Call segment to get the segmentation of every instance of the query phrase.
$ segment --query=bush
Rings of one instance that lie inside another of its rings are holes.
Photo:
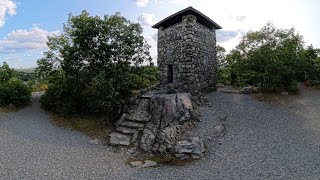
[[[105,115],[109,116],[121,112],[122,107],[132,94],[132,90],[145,88],[157,82],[157,68],[152,66],[140,67],[146,61],[150,61],[149,46],[144,40],[142,33],[142,28],[139,24],[133,23],[123,17],[118,12],[114,15],[101,18],[98,16],[90,16],[88,12],[83,11],[79,16],[70,15],[62,34],[49,37],[47,43],[49,50],[45,53],[45,57],[39,60],[37,71],[40,78],[47,81],[49,85],[48,90],[43,96],[41,101],[44,107],[49,110],[61,114],[76,114]]]
[[[132,80],[133,89],[137,90],[142,89],[144,89],[151,86],[152,85],[154,85],[158,83],[158,79],[159,75],[158,68],[154,66],[140,66],[138,67],[133,67],[131,71],[130,77]]]
[[[220,82],[235,85],[243,85],[247,84],[252,85],[259,85],[262,92],[281,92],[286,91],[296,93],[298,89],[297,86],[297,81],[305,81],[311,79],[319,79],[320,69],[320,59],[319,55],[320,50],[315,49],[311,46],[305,48],[303,37],[296,33],[294,29],[279,29],[270,24],[268,24],[259,31],[250,31],[245,35],[243,37],[238,46],[229,53],[225,58],[228,63],[227,69],[219,71]]]
[[[7,106],[11,104],[18,107],[20,106],[27,105],[30,101],[31,92],[29,87],[26,85],[22,83],[22,81],[14,77],[12,78],[11,78],[7,81],[3,83],[1,83],[0,90],[0,106]]]
[[[231,72],[230,68],[224,68],[222,69],[218,69],[218,82],[225,85],[231,85]]]
[[[297,81],[293,81],[292,83],[291,81],[291,85],[288,87],[287,91],[293,93],[293,94],[297,94],[298,92],[298,82]]]
[[[92,78],[91,82],[83,86],[76,84],[73,79],[66,79],[64,71],[54,71],[47,77],[49,84],[48,89],[41,99],[41,102],[44,108],[48,110],[62,115],[77,114],[108,115],[112,115],[120,110],[126,99],[131,96],[131,91],[146,88],[158,82],[157,81],[158,71],[156,67],[143,66],[136,68],[132,68],[129,73],[122,77],[124,79],[121,81],[122,87],[121,91],[114,88],[112,78],[106,79],[104,71]]]
[[[28,86],[31,90],[33,92],[46,91],[48,88],[48,83],[41,81],[29,80],[27,83]]]

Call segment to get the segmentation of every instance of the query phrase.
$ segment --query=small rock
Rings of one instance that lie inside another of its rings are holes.
[[[227,117],[225,116],[223,116],[219,118],[221,121],[227,121]]]
[[[99,144],[99,140],[97,139],[92,139],[94,140],[90,140],[89,143],[91,144],[98,145]]]
[[[247,86],[249,87],[243,87],[240,91],[241,93],[246,94],[252,94],[253,92],[253,87],[251,86]]]
[[[129,163],[131,164],[130,165],[134,167],[138,167],[144,164],[143,163],[142,161],[133,161]]]
[[[219,124],[215,126],[214,126],[213,130],[213,134],[217,136],[221,136],[225,134],[226,129],[225,125]]]
[[[156,166],[158,164],[154,161],[148,160],[145,160],[143,165],[139,166],[139,167],[143,168]]]
[[[288,92],[282,92],[282,95],[287,96],[288,94]]]

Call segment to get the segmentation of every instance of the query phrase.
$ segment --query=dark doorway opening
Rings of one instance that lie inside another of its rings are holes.
[[[169,83],[173,83],[173,65],[167,65],[167,82]]]

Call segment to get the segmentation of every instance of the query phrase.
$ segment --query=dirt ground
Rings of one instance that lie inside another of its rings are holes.
[[[280,95],[254,95],[255,98],[259,100],[268,102],[272,104],[279,104],[288,110],[306,119],[305,124],[308,128],[311,128],[316,130],[320,130],[320,90],[310,87],[306,87],[301,84],[299,84],[299,93],[296,95],[290,95],[286,96]]]

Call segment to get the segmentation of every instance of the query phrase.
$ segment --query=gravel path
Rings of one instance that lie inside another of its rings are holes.
[[[50,119],[36,101],[26,108],[17,112],[9,113],[0,113],[0,179],[320,179],[320,129],[309,125],[311,121],[316,125],[320,125],[320,119],[308,118],[292,108],[294,101],[289,107],[285,105],[267,103],[254,100],[249,95],[227,94],[216,92],[207,96],[212,105],[200,109],[202,116],[202,121],[193,134],[201,136],[204,140],[208,147],[208,152],[204,159],[184,166],[164,166],[142,169],[132,168],[124,163],[126,158],[109,146],[90,144],[90,138],[80,133],[56,127],[52,124]],[[212,129],[217,124],[226,124],[227,134],[221,138],[214,137]]]

